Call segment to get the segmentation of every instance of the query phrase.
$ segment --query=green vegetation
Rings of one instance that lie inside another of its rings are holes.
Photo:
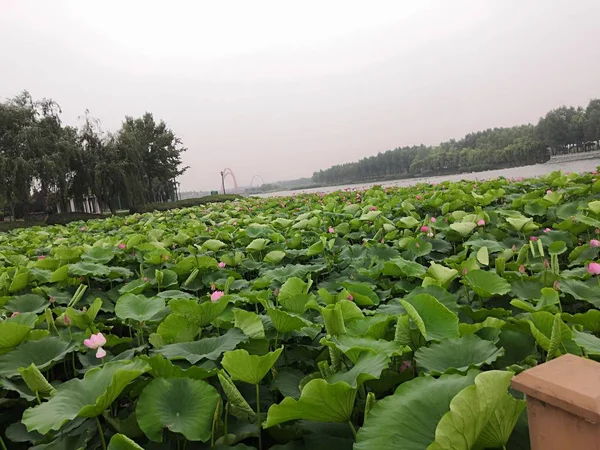
[[[86,114],[80,129],[62,125],[60,117],[61,110],[57,103],[49,99],[35,101],[25,92],[18,96],[0,104],[0,217],[6,207],[12,217],[28,217],[31,211],[45,212],[58,207],[65,212],[70,198],[80,204],[86,196],[95,196],[101,207],[110,209],[114,213],[117,208],[132,207],[151,202],[174,200],[176,196],[175,178],[187,169],[181,167],[181,153],[186,150],[172,131],[161,121],[157,123],[151,114],[147,113],[141,118],[126,117],[120,130],[114,134],[102,133],[98,121]]]
[[[448,182],[407,187],[259,199],[247,198],[221,203],[59,225],[14,230],[0,234],[0,380],[4,411],[0,419],[0,448],[45,450],[52,449],[199,449],[348,450],[529,448],[525,401],[508,389],[513,374],[567,353],[600,360],[600,240],[600,181],[595,174],[554,173],[540,179]]]
[[[241,199],[242,197],[236,194],[218,194],[214,195],[209,195],[201,197],[181,200],[173,202],[159,203],[150,203],[131,208],[131,213],[142,213],[156,211],[166,211],[174,209],[185,208],[209,204],[210,203],[217,203]]]
[[[586,109],[569,107],[564,106],[549,112],[535,125],[516,126],[511,128],[497,128],[469,134],[457,141],[453,139],[435,146],[417,146],[397,148],[371,157],[364,158],[357,162],[339,165],[314,173],[312,180],[319,185],[352,183],[365,181],[472,172],[527,165],[546,162],[553,155],[582,152],[592,149],[599,149],[600,133],[600,100],[590,100]]]

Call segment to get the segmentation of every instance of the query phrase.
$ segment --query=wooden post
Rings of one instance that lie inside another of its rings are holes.
[[[586,450],[600,450],[600,363],[568,354],[525,371],[513,378],[512,388],[527,395],[527,408],[531,446],[532,450],[565,450],[569,449]]]

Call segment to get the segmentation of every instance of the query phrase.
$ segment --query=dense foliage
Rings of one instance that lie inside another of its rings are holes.
[[[3,444],[9,449],[219,449],[334,450],[528,448],[525,402],[508,389],[513,374],[566,353],[600,359],[600,264],[596,263],[600,249],[600,181],[593,175],[554,173],[541,179],[451,183],[278,198],[236,200],[226,203],[40,228],[15,230],[0,235],[0,376],[3,413],[0,417]]]
[[[175,179],[185,171],[181,166],[181,154],[185,149],[179,140],[163,121],[156,122],[150,112],[139,118],[126,117],[120,130],[114,135],[102,132],[97,121],[86,115],[79,129],[63,125],[60,118],[61,110],[57,103],[48,99],[34,101],[28,93],[24,93],[0,104],[0,217],[5,207],[9,209],[12,216],[27,216],[31,209],[43,211],[58,205],[66,212],[68,200],[72,198],[79,202],[85,196],[94,195],[101,205],[114,211],[119,205],[133,205],[174,199],[176,195]]]
[[[545,162],[553,155],[579,152],[599,147],[595,143],[600,140],[600,100],[595,99],[590,101],[586,109],[569,107],[564,106],[549,112],[535,125],[516,126],[511,128],[497,128],[469,134],[457,141],[453,139],[435,146],[417,146],[396,148],[371,157],[364,158],[357,162],[338,165],[313,173],[313,182],[321,184],[335,184],[391,178],[446,174],[487,170],[526,165]]]

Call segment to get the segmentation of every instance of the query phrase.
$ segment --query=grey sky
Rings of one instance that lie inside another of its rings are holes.
[[[221,168],[231,167],[240,184],[248,184],[255,173],[270,181],[310,176],[314,170],[349,161],[402,145],[431,144],[480,129],[535,121],[546,111],[562,104],[585,105],[591,97],[600,97],[600,0],[416,1],[186,1],[63,1],[0,0],[0,98],[10,97],[27,88],[35,97],[51,97],[62,105],[65,123],[74,124],[87,107],[107,130],[116,130],[125,115],[138,116],[148,110],[166,121],[189,149],[183,159],[191,168],[181,180],[183,191],[218,188]]]

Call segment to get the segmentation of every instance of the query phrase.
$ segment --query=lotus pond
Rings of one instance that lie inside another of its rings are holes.
[[[224,449],[333,450],[529,448],[525,401],[509,387],[513,374],[567,353],[600,359],[600,288],[599,284],[600,182],[594,174],[555,173],[538,179],[464,182],[264,199],[248,199],[193,208],[42,228],[23,229],[0,235],[0,360],[2,449]]]

